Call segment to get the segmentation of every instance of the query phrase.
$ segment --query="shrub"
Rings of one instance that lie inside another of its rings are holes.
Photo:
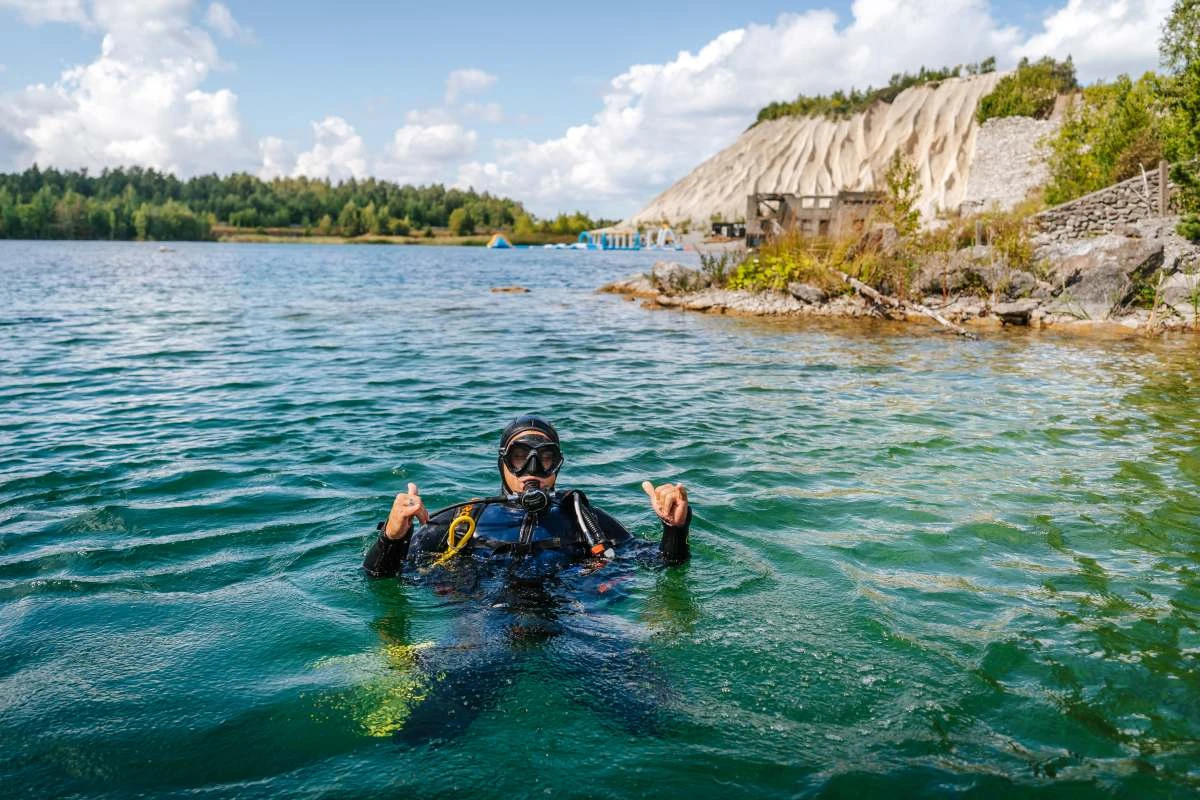
[[[1071,105],[1057,133],[1049,141],[1049,162],[1050,178],[1046,190],[1046,200],[1052,204],[1065,202],[1133,176],[1156,164],[1164,154],[1163,124],[1166,114],[1163,99],[1163,80],[1149,71],[1136,81],[1123,74],[1111,83],[1100,83],[1084,89],[1079,100]]]
[[[898,149],[893,155],[884,176],[886,200],[882,207],[885,220],[893,225],[901,236],[913,235],[919,228],[920,216],[917,206],[921,192],[916,165]]]
[[[1164,25],[1159,49],[1161,61],[1169,78],[1164,86],[1168,113],[1166,141],[1167,157],[1174,162],[1172,177],[1178,188],[1178,201],[1184,213],[1177,232],[1194,241],[1200,241],[1200,174],[1196,160],[1200,155],[1200,0],[1176,0]]]
[[[1200,215],[1190,213],[1184,215],[1181,219],[1177,228],[1179,235],[1194,242],[1200,242]]]
[[[451,212],[448,223],[449,233],[454,236],[460,236],[469,235],[474,233],[474,223],[466,209],[461,207]]]
[[[976,115],[980,124],[991,118],[1022,116],[1044,119],[1049,117],[1059,95],[1078,89],[1073,62],[1069,56],[1065,61],[1059,62],[1049,57],[1045,57],[1036,62],[1030,62],[1028,58],[1023,58],[1014,72],[1000,79],[993,91],[981,99]]]

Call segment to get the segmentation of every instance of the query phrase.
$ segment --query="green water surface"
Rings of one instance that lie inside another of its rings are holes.
[[[648,310],[593,287],[650,265],[654,255],[418,248],[98,244],[0,242],[0,785],[10,797],[713,797],[1190,797],[1200,789],[1200,349],[1190,339],[1103,341],[999,332],[976,344],[909,327],[780,324]],[[393,495],[414,480],[432,507],[495,490],[495,438],[507,419],[524,410],[541,410],[561,427],[568,461],[562,477],[643,537],[658,535],[639,483],[644,479],[685,481],[695,504],[692,562],[678,569],[632,568],[616,590],[564,604],[561,635],[522,639],[494,626],[472,597],[360,575],[358,563]],[[397,735],[449,662],[475,669],[491,700],[464,731],[442,743],[409,743]],[[636,697],[654,698],[653,720],[628,724]],[[529,294],[493,294],[489,288],[517,283]]]

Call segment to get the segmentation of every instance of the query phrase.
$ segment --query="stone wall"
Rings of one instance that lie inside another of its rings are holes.
[[[1042,143],[1058,131],[1060,119],[1040,120],[1027,117],[1006,117],[986,120],[976,135],[962,210],[969,213],[979,210],[995,208],[1009,210],[1027,197],[1030,192],[1044,185],[1049,178],[1046,147]]]
[[[1120,225],[1137,223],[1153,217],[1164,216],[1172,210],[1173,204],[1169,198],[1166,211],[1159,210],[1159,170],[1156,169],[1064,204],[1050,208],[1033,217],[1040,241],[1047,242],[1084,238],[1111,233]],[[1168,178],[1168,196],[1173,195],[1174,187]]]

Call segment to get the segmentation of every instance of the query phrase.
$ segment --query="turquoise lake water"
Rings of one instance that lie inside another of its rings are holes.
[[[0,242],[0,782],[7,796],[338,797],[848,797],[1188,797],[1200,789],[1200,348],[1191,339],[1104,341],[1010,332],[969,343],[918,328],[785,324],[648,310],[593,288],[650,266],[653,255],[442,248],[190,245]],[[563,603],[558,636],[523,638],[491,625],[477,598],[359,574],[362,555],[396,492],[416,481],[432,507],[495,490],[495,437],[513,414],[538,409],[559,424],[568,460],[562,476],[643,537],[658,535],[639,482],[681,479],[695,503],[692,562],[677,569],[627,568],[615,589]],[[475,670],[462,701],[490,700],[461,734],[435,745],[403,739],[404,723],[453,664]],[[492,294],[491,286],[526,285],[529,294]],[[629,716],[648,697],[649,717]]]

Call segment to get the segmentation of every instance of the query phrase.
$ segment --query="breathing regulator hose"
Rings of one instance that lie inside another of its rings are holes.
[[[518,493],[476,499],[441,508],[429,516],[434,517],[452,510],[459,509],[459,513],[450,524],[447,535],[447,549],[434,563],[435,567],[444,564],[464,549],[473,536],[476,528],[476,522],[472,512],[475,505],[487,506],[492,504],[516,502],[527,511],[535,513],[543,510],[549,506],[552,499],[550,493],[540,488],[530,488]],[[458,533],[464,525],[465,529]]]

